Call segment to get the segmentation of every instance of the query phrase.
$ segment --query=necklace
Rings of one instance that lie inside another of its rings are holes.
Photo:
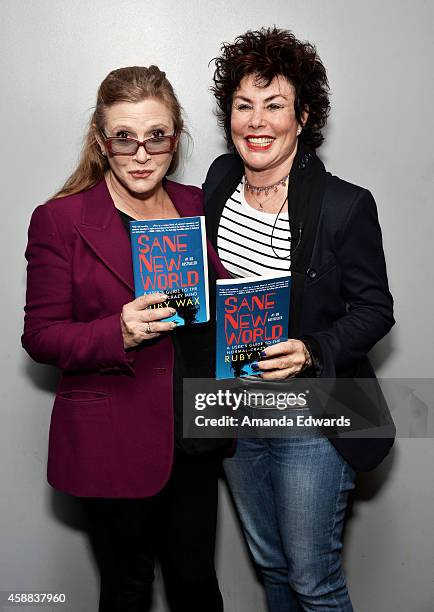
[[[285,194],[285,197],[277,212],[269,213],[275,215],[270,237],[270,246],[276,258],[283,260],[290,260],[291,256],[291,251],[288,255],[284,256],[279,255],[276,249],[279,248],[274,244],[275,238],[275,234],[277,227],[277,223],[280,216],[286,203],[288,202],[288,237],[287,239],[291,246],[291,231],[289,215],[289,184],[288,185],[288,190]],[[252,195],[254,199],[258,204],[261,210],[263,210],[262,204],[257,198],[254,191],[252,191]],[[286,179],[282,179],[284,186],[287,179],[289,183],[289,176],[284,178]],[[244,183],[248,180],[244,177]],[[298,246],[298,243],[295,248],[295,250]],[[277,191],[277,187],[276,189],[273,191]]]
[[[257,186],[250,184],[247,178],[244,174],[244,183],[247,190],[258,195],[263,192],[265,192],[266,197],[272,189],[276,193],[280,186],[286,186],[286,182],[290,176],[287,175],[271,185],[265,186]]]
[[[275,214],[275,211],[271,210],[270,209],[266,211],[264,208],[264,204],[267,204],[267,207],[271,206],[276,207],[276,204],[279,208],[280,206],[279,215],[287,200],[287,189],[286,192],[286,196],[284,200],[282,205],[279,205],[278,202],[280,200],[280,196],[277,192],[280,186],[286,186],[286,180],[282,179],[281,183],[273,189],[273,192],[265,202],[265,200],[262,202],[258,199],[257,194],[255,191],[249,189],[246,183],[247,181],[246,177],[244,177],[243,182],[245,189],[245,199],[248,192],[250,193],[254,201],[259,207],[261,211],[268,212],[271,214]],[[277,193],[278,198],[274,203],[273,200]],[[267,199],[269,195],[266,193]],[[290,179],[287,176],[286,179]]]
[[[264,210],[263,203],[259,201],[254,192],[252,192],[252,196],[255,202],[257,203],[261,210]],[[286,196],[283,203],[280,208],[279,213],[279,215],[287,200],[287,194]],[[274,214],[273,211],[270,211],[270,214]],[[268,205],[271,202],[267,202]],[[263,212],[267,212],[269,211],[265,211]]]

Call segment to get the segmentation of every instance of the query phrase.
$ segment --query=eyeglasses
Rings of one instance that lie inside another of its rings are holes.
[[[173,151],[176,145],[177,138],[175,134],[173,135],[152,137],[143,141],[140,141],[132,138],[108,137],[103,133],[108,151],[113,155],[135,155],[139,148],[139,147],[143,146],[149,155],[156,155],[174,152]]]

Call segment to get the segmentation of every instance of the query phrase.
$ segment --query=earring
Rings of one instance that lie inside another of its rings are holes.
[[[300,126],[298,126],[297,131],[297,136],[299,136],[302,130],[302,127]]]

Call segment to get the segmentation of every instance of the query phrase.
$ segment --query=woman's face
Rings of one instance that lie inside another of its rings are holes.
[[[234,94],[231,115],[231,131],[234,144],[246,167],[255,171],[267,170],[287,166],[295,151],[299,126],[295,116],[294,105],[294,87],[282,76],[275,77],[267,87],[261,87],[256,84],[255,75],[250,75],[243,78]],[[307,118],[307,112],[303,117],[303,123]]]
[[[112,105],[105,110],[105,121],[104,132],[107,137],[133,138],[140,141],[157,136],[168,135],[173,135],[174,125],[171,113],[167,106],[157,99],[150,98],[136,103],[126,102],[120,102]],[[111,171],[119,186],[137,197],[149,195],[158,189],[170,165],[174,152],[155,155],[148,154],[144,147],[139,147],[135,155],[111,155],[103,140],[98,137],[100,146],[107,156]]]

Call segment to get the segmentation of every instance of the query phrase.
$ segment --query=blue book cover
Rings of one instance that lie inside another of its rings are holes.
[[[130,221],[130,226],[135,292],[136,297],[151,293],[162,292],[168,296],[168,301],[152,307],[157,308],[170,306],[176,310],[177,314],[164,320],[177,322],[179,326],[207,322],[209,318],[209,303],[206,237],[204,216],[167,219]]]
[[[258,375],[258,372],[253,371],[250,364],[261,359],[260,354],[266,347],[288,339],[291,277],[286,273],[268,276],[223,280],[217,280],[216,294],[217,304],[216,316],[217,320],[216,345],[216,379],[222,379]]]

